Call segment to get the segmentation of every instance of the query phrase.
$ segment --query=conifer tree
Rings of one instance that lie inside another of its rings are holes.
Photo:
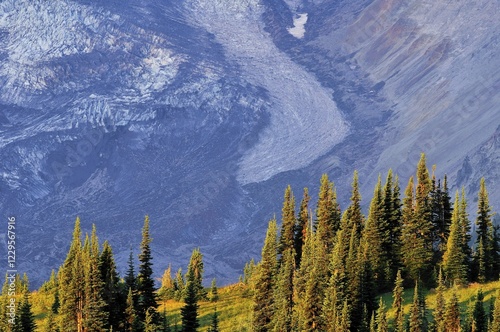
[[[476,300],[474,304],[473,312],[472,313],[472,326],[476,327],[475,328],[475,331],[487,331],[487,322],[488,322],[486,313],[484,308],[484,304],[483,303],[484,297],[483,293],[481,289],[479,289],[477,293]]]
[[[134,264],[133,253],[131,249],[130,252],[128,262],[128,267],[125,278],[124,277],[125,284],[127,289],[131,289],[134,293],[137,289],[137,279],[135,273]]]
[[[152,258],[150,245],[152,240],[149,231],[149,218],[146,214],[142,231],[141,253],[139,255],[139,259],[140,263],[139,268],[139,272],[137,278],[137,290],[138,300],[136,313],[141,321],[145,320],[147,310],[152,307],[156,311],[158,305],[156,295],[155,283],[152,276],[153,272],[152,267]],[[154,318],[158,320],[158,317]],[[158,321],[154,322],[158,324]]]
[[[214,311],[212,315],[211,323],[208,329],[207,328],[207,332],[219,332],[218,321],[218,317],[217,310],[218,309],[214,308]]]
[[[169,332],[171,331],[169,322],[168,321],[167,313],[166,311],[166,307],[164,304],[162,316],[161,332]]]
[[[394,326],[394,332],[405,332],[404,323],[403,297],[404,288],[403,287],[403,280],[401,276],[401,270],[398,270],[396,278],[395,285],[393,292],[393,302],[392,306],[395,311]]]
[[[413,301],[412,305],[410,309],[409,326],[409,332],[426,332],[427,330],[425,312],[426,314],[425,304],[425,300],[420,292],[418,282],[416,282],[414,293]]]
[[[318,239],[321,244],[321,246],[325,248],[325,252],[329,252],[333,247],[333,240],[337,231],[340,227],[340,209],[337,202],[336,194],[333,183],[329,181],[328,177],[325,173],[321,179],[316,212],[316,220],[315,227],[318,235]]]
[[[174,280],[172,277],[172,269],[170,263],[167,268],[164,272],[162,276],[161,285],[160,289],[158,291],[158,295],[161,299],[165,301],[166,300],[173,299],[175,294],[174,295],[175,291]]]
[[[309,205],[310,197],[308,193],[308,188],[304,188],[303,193],[303,197],[300,206],[299,214],[297,220],[295,231],[294,245],[296,254],[295,258],[296,262],[295,265],[297,269],[301,266],[300,265],[302,254],[302,249],[305,241],[307,230],[307,226],[310,219],[309,210]]]
[[[139,320],[136,314],[134,302],[132,289],[130,287],[127,296],[125,312],[124,311],[125,316],[124,327],[126,332],[139,332],[141,328],[141,325]]]
[[[486,188],[485,179],[481,178],[478,196],[478,206],[476,222],[476,231],[477,235],[476,244],[477,244],[474,265],[477,272],[477,280],[480,282],[484,282],[492,279],[492,273],[494,268],[493,255],[493,242],[492,235],[493,229],[491,209],[489,202],[489,195]]]
[[[87,236],[82,254],[82,258],[85,280],[83,314],[83,323],[84,331],[104,332],[106,329],[105,325],[108,321],[108,314],[105,310],[106,304],[102,297],[103,293],[103,283],[101,279],[101,275],[99,269],[99,246],[95,226],[94,224],[93,226],[90,243]]]
[[[183,296],[185,288],[185,282],[184,277],[182,273],[182,268],[179,268],[176,274],[174,281],[175,296],[176,300],[180,300]]]
[[[447,241],[446,250],[443,257],[443,266],[448,279],[452,283],[465,284],[467,280],[467,266],[465,265],[466,259],[466,253],[463,252],[464,248],[463,241],[465,237],[462,233],[463,228],[461,227],[460,220],[460,210],[458,190],[455,197],[455,208],[452,215],[450,231]]]
[[[190,268],[194,276],[193,285],[195,289],[197,296],[198,301],[206,297],[202,283],[203,279],[204,267],[203,260],[203,256],[199,248],[195,248],[192,253],[188,267],[187,274],[190,274]],[[186,283],[187,281],[187,275],[186,276]]]
[[[20,331],[25,332],[35,332],[36,328],[35,318],[33,313],[32,308],[29,297],[29,291],[24,291],[23,299],[20,305],[19,310],[20,311],[19,322]]]
[[[446,332],[445,315],[445,304],[444,293],[445,289],[443,277],[441,268],[440,268],[438,279],[438,284],[436,298],[436,304],[434,312],[434,317],[436,332]]]
[[[51,310],[50,309],[47,315],[47,319],[43,328],[43,332],[58,332],[59,330],[57,327],[57,325],[55,319],[55,315],[53,311]]]
[[[432,248],[429,248],[429,243],[431,226],[428,220],[422,218],[428,218],[429,213],[425,211],[426,207],[424,198],[420,197],[421,202],[419,204],[424,206],[419,207],[422,211],[417,212],[417,202],[414,195],[414,188],[413,177],[411,177],[405,192],[405,196],[403,202],[402,218],[403,222],[402,235],[401,239],[402,245],[402,260],[410,278],[414,280],[418,280],[423,272],[429,269],[433,255]],[[426,191],[424,184],[420,184],[419,196],[423,196]]]
[[[253,326],[254,331],[259,332],[269,331],[271,327],[270,325],[273,317],[273,304],[268,300],[273,298],[273,293],[275,285],[275,278],[277,271],[277,227],[276,220],[271,220],[269,223],[263,248],[261,261],[258,266],[254,297]]]
[[[351,326],[350,309],[347,300],[345,300],[342,309],[340,319],[340,321],[338,325],[338,331],[341,332],[350,332],[351,330]]]
[[[361,238],[361,233],[363,229],[364,223],[364,217],[362,213],[361,204],[361,195],[359,189],[358,173],[359,172],[355,171],[353,176],[351,196],[350,200],[351,202],[344,214],[341,223],[341,227],[351,234],[352,229],[356,229],[356,236],[358,240]]]
[[[198,294],[199,288],[198,288],[194,269],[189,267],[186,277],[185,295],[184,298],[185,305],[181,308],[182,326],[182,332],[195,332],[199,326],[198,315],[198,307],[199,309],[198,301],[199,297]]]
[[[99,267],[101,279],[103,284],[102,297],[106,304],[104,310],[108,316],[108,320],[105,326],[108,329],[112,327],[116,331],[124,319],[123,314],[125,309],[124,304],[126,299],[120,288],[120,279],[116,270],[116,263],[115,263],[112,249],[108,241],[103,242],[103,248],[99,258]]]
[[[217,279],[213,278],[211,284],[211,286],[209,296],[209,300],[212,302],[217,302],[219,298],[218,293],[218,289],[216,284],[216,280]]]
[[[389,331],[388,327],[388,323],[386,315],[386,309],[384,303],[380,297],[379,307],[377,311],[376,326],[377,324],[377,332],[387,332]]]
[[[273,293],[274,297],[274,303],[275,307],[272,322],[273,329],[277,331],[291,331],[292,327],[292,318],[294,302],[293,299],[293,280],[295,268],[294,247],[285,249],[281,257],[281,265],[277,273],[275,289]]]
[[[500,289],[496,294],[495,302],[494,302],[492,318],[489,332],[500,332]]]
[[[290,185],[288,185],[285,191],[282,212],[282,225],[280,235],[280,242],[278,252],[280,255],[287,249],[294,248],[295,236],[295,224],[296,220],[295,211],[295,199]]]
[[[325,289],[327,285],[327,281],[325,277],[328,273],[328,264],[325,265],[325,259],[319,259],[324,251],[324,247],[316,233],[309,232],[304,246],[301,267],[297,274],[295,281],[295,293],[294,297],[296,305],[294,315],[299,330],[304,331],[315,331],[324,329],[323,320],[323,301]]]
[[[449,332],[459,332],[461,328],[460,325],[460,309],[457,294],[453,291],[451,298],[448,302],[445,313],[444,322],[444,331]]]
[[[59,309],[60,325],[60,330],[67,332],[81,332],[83,329],[83,315],[84,293],[85,278],[83,269],[81,236],[80,219],[77,217],[74,228],[72,242],[66,258],[59,271],[58,280],[59,278],[59,295],[61,304]]]
[[[388,264],[390,260],[391,253],[384,251],[388,248],[390,248],[390,227],[384,218],[384,211],[380,177],[379,175],[370,206],[368,216],[363,234],[366,245],[370,250],[371,253],[367,257],[370,263],[374,273],[374,281],[378,286],[377,290],[383,290],[388,281],[389,275],[386,275],[389,269]]]

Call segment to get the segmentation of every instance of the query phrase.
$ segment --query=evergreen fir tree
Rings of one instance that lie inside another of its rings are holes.
[[[147,309],[152,308],[156,311],[158,305],[156,295],[155,283],[152,276],[153,272],[152,267],[152,258],[150,244],[152,240],[149,231],[149,216],[146,215],[145,218],[142,233],[141,252],[139,256],[140,265],[139,266],[139,271],[137,279],[137,292],[138,296],[137,311],[136,313],[141,321],[145,320]],[[159,321],[154,321],[156,325]],[[155,317],[156,320],[159,317]]]
[[[449,236],[447,241],[446,250],[443,257],[443,266],[448,279],[452,283],[465,284],[467,280],[467,266],[464,265],[466,261],[465,253],[463,252],[464,248],[462,241],[463,241],[464,237],[460,223],[460,214],[459,197],[457,191],[454,206],[456,207],[453,212]]]
[[[460,308],[457,295],[453,290],[451,298],[448,302],[445,313],[444,322],[444,331],[449,332],[458,332],[461,330],[460,323]]]
[[[56,321],[55,319],[55,315],[52,310],[49,310],[45,324],[42,331],[45,332],[58,332],[59,330],[57,327]]]
[[[394,332],[405,332],[404,323],[403,295],[404,290],[403,285],[403,280],[401,276],[401,270],[398,270],[396,278],[395,285],[393,292],[393,304],[392,306],[395,311],[394,326]]]
[[[384,251],[388,248],[391,248],[390,231],[390,227],[384,218],[384,211],[380,177],[379,175],[370,206],[369,213],[363,233],[364,240],[371,253],[367,258],[370,263],[374,273],[374,281],[378,286],[377,290],[383,290],[388,282],[389,275],[386,274],[389,268],[388,264],[390,260],[391,253]]]
[[[417,202],[414,195],[414,190],[413,177],[411,177],[405,192],[405,197],[403,201],[403,205],[402,216],[403,224],[401,241],[402,259],[405,267],[411,279],[418,280],[423,273],[429,269],[433,257],[432,246],[430,249],[428,245],[432,245],[432,240],[430,237],[431,225],[428,219],[429,214],[425,205],[426,200],[422,197],[427,191],[424,184],[418,184],[419,192],[420,205],[419,209],[424,211],[417,211]]]
[[[185,281],[182,272],[182,268],[179,268],[176,274],[174,281],[175,296],[176,300],[180,300],[183,298],[185,287]]]
[[[489,197],[484,178],[482,178],[480,182],[480,187],[478,195],[478,206],[476,222],[476,228],[477,238],[476,240],[477,246],[474,264],[477,272],[477,280],[480,282],[491,280],[492,276],[493,262],[492,258],[493,258],[492,252],[493,248],[492,237],[493,226],[492,221],[491,207],[489,203]],[[481,243],[482,248],[479,247]]]
[[[195,248],[192,253],[188,267],[187,274],[189,274],[191,269],[194,275],[193,286],[196,291],[198,301],[205,298],[206,296],[202,283],[203,279],[204,267],[203,260],[203,256],[199,248]],[[186,279],[187,282],[187,275]]]
[[[325,249],[325,252],[329,252],[333,247],[333,240],[337,231],[340,227],[340,209],[337,202],[336,194],[333,183],[329,181],[328,177],[325,173],[321,179],[316,212],[316,221],[315,226],[319,241]]]
[[[139,332],[141,328],[141,325],[139,320],[136,314],[134,301],[133,297],[133,293],[131,288],[129,288],[129,289],[126,302],[126,306],[124,314],[125,317],[124,326],[126,332]]]
[[[444,282],[442,274],[442,270],[440,268],[438,279],[438,284],[436,298],[436,304],[434,312],[434,317],[436,332],[446,332],[445,315],[445,304],[444,293],[445,289]]]
[[[425,300],[422,295],[419,289],[418,282],[416,282],[414,293],[413,301],[412,305],[410,309],[409,326],[409,332],[426,332],[427,330],[425,312],[426,314],[425,304]]]
[[[287,331],[291,331],[292,327],[292,318],[294,302],[293,301],[293,281],[295,266],[294,247],[286,248],[281,257],[281,265],[277,274],[276,283],[276,288],[273,293],[274,297],[274,303],[275,307],[272,321],[272,325],[274,330],[286,332]]]
[[[277,271],[277,227],[276,220],[270,220],[262,252],[262,259],[258,266],[257,277],[255,286],[253,320],[253,329],[257,332],[262,332],[269,331],[271,326],[270,326],[273,316],[273,304],[268,300],[273,298],[273,293],[275,285],[275,278]]]
[[[382,298],[380,298],[379,309],[378,307],[377,314],[376,322],[377,328],[377,332],[387,332],[389,331],[388,327],[388,323],[386,315],[386,309],[384,304],[382,300]]]
[[[487,323],[488,321],[483,302],[484,298],[483,292],[480,288],[477,293],[476,300],[474,304],[473,312],[472,313],[472,326],[476,327],[475,328],[475,331],[487,331]]]
[[[123,314],[125,307],[125,297],[120,288],[120,280],[117,272],[112,249],[107,240],[103,244],[102,252],[99,257],[99,267],[101,279],[103,284],[102,297],[105,303],[104,312],[106,312],[108,316],[108,320],[105,326],[108,329],[112,327],[116,331],[124,319]]]
[[[137,289],[137,281],[135,273],[134,264],[133,253],[131,249],[130,251],[128,263],[128,267],[126,275],[124,279],[125,283],[127,289],[131,289],[134,293]]]
[[[340,319],[340,321],[338,325],[338,332],[349,332],[352,330],[350,329],[351,325],[350,310],[347,300],[345,300],[342,309]]]
[[[462,247],[462,251],[464,254],[464,261],[463,265],[466,267],[468,280],[471,280],[471,269],[472,251],[470,246],[471,238],[471,229],[469,217],[467,211],[467,201],[465,192],[465,188],[462,187],[461,194],[459,209],[459,216],[460,224],[462,239],[461,243]]]
[[[493,308],[493,312],[490,327],[489,332],[500,332],[500,290],[497,292]]]
[[[216,283],[216,278],[212,279],[210,291],[209,296],[209,300],[212,302],[217,302],[219,298],[218,293],[218,289]]]
[[[302,201],[301,202],[299,214],[297,220],[295,231],[294,245],[296,254],[295,258],[296,262],[295,264],[297,269],[301,266],[300,265],[302,254],[302,250],[305,240],[307,229],[307,225],[310,219],[309,210],[309,205],[310,197],[308,193],[308,188],[304,188]]]
[[[219,332],[218,321],[218,317],[217,310],[218,309],[214,308],[214,312],[212,315],[211,323],[208,329],[207,328],[207,332]]]
[[[99,246],[95,226],[94,224],[92,232],[90,243],[87,236],[82,254],[82,259],[85,278],[83,313],[83,325],[84,331],[88,331],[103,332],[107,330],[105,326],[108,321],[108,314],[105,310],[106,304],[102,297],[103,293],[103,283],[101,279],[101,275],[99,269]]]
[[[169,332],[171,331],[169,321],[168,323],[168,318],[166,310],[166,306],[164,304],[162,316],[162,321],[161,332]]]
[[[83,269],[80,221],[77,217],[75,224],[73,234],[73,239],[65,261],[59,271],[58,277],[59,283],[59,295],[61,305],[59,309],[60,325],[60,330],[67,332],[83,332],[83,316],[84,292],[85,278]]]
[[[19,322],[20,331],[25,332],[35,332],[36,328],[35,318],[33,313],[32,308],[29,297],[29,291],[24,291],[23,299],[20,305],[19,310],[20,311]]]
[[[278,254],[282,254],[286,249],[294,248],[295,238],[295,224],[296,220],[295,211],[295,200],[290,184],[285,190],[283,206],[282,211],[282,225],[280,235],[280,242],[278,250]]]
[[[174,280],[172,277],[172,269],[170,263],[167,268],[164,272],[162,276],[161,285],[160,289],[158,291],[158,295],[161,299],[165,301],[171,299],[173,299],[175,295],[175,289]]]
[[[153,307],[149,307],[146,312],[146,314],[144,324],[144,332],[157,332],[160,326],[158,322],[158,314],[154,308]],[[195,329],[193,330],[187,330],[195,332],[197,330]]]
[[[196,279],[194,269],[188,269],[188,272],[186,278],[185,294],[184,299],[185,305],[181,308],[182,326],[182,332],[195,332],[199,326],[198,315],[198,288],[196,285]]]

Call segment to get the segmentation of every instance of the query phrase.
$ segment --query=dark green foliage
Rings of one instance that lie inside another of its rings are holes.
[[[137,279],[137,293],[138,297],[137,306],[137,311],[136,313],[141,321],[144,321],[146,317],[146,313],[149,308],[153,308],[155,311],[158,306],[155,286],[155,282],[153,278],[152,262],[152,258],[150,244],[152,240],[149,231],[149,216],[146,215],[142,232],[141,252],[139,255],[140,266],[139,264],[139,271]]]
[[[137,289],[137,279],[135,273],[134,264],[133,253],[131,249],[129,256],[127,273],[124,279],[125,283],[127,289],[131,289],[134,293]]]
[[[108,242],[109,241],[104,241],[102,252],[99,258],[99,267],[101,279],[103,284],[102,297],[105,303],[104,312],[106,312],[108,316],[108,320],[105,326],[108,329],[112,328],[117,331],[124,319],[123,313],[125,309],[125,303],[126,299],[120,287],[120,280],[117,272],[112,249]]]
[[[202,286],[203,264],[202,255],[199,248],[193,249],[186,276],[186,281],[184,299],[185,305],[181,308],[181,312],[183,332],[194,332],[199,326],[198,317],[198,309],[199,307],[198,302],[201,298],[200,293],[203,288]]]
[[[472,325],[475,329],[475,331],[487,331],[488,320],[484,307],[483,299],[484,301],[484,296],[481,289],[479,289],[477,294],[472,313],[472,320],[471,318]]]
[[[22,332],[34,332],[36,329],[35,319],[29,297],[29,291],[24,292],[22,301],[19,307],[19,327]]]
[[[436,298],[436,304],[434,312],[434,325],[436,329],[436,332],[446,332],[445,318],[444,320],[445,314],[445,304],[444,293],[445,289],[443,277],[441,269],[438,278],[438,284]]]
[[[491,207],[489,203],[489,197],[484,178],[482,178],[480,182],[480,187],[478,195],[478,206],[476,222],[476,229],[477,235],[476,244],[477,244],[473,262],[476,280],[480,282],[485,282],[498,277],[498,252],[494,252],[496,246],[498,245],[494,243],[495,236],[492,221]]]
[[[242,281],[244,283],[248,285],[253,275],[256,266],[253,257],[250,261],[250,262],[245,263],[243,276]]]
[[[124,330],[127,332],[137,332],[141,330],[142,325],[139,320],[136,314],[135,307],[132,290],[130,287],[129,289],[126,301],[126,306],[124,314],[125,318],[124,323]]]
[[[59,295],[61,305],[59,309],[60,323],[60,330],[67,332],[78,331],[78,327],[83,325],[83,315],[84,293],[85,278],[83,266],[82,255],[81,238],[80,219],[77,217],[73,233],[73,239],[67,256],[62,266],[59,271],[58,277],[59,281]]]
[[[490,325],[490,331],[488,332],[500,332],[500,290],[498,291],[497,291],[495,300],[493,308],[492,317]]]
[[[212,279],[210,291],[208,297],[211,302],[217,302],[219,298],[218,293],[218,289],[216,283],[216,278]]]
[[[269,300],[273,298],[273,293],[275,286],[275,278],[277,271],[277,225],[276,220],[270,220],[262,252],[262,258],[257,268],[257,272],[254,298],[253,327],[254,331],[269,331],[271,327],[270,325],[273,317],[273,306]]]
[[[294,248],[295,236],[295,225],[296,221],[295,212],[295,199],[292,190],[290,186],[288,186],[285,191],[282,212],[282,225],[280,235],[278,254],[282,254],[285,250],[289,249]]]
[[[219,332],[218,321],[218,317],[217,310],[218,309],[214,308],[214,312],[212,315],[211,323],[208,329],[207,328],[207,332]]]
[[[463,229],[460,223],[460,208],[458,192],[456,194],[454,207],[456,207],[453,212],[449,236],[447,240],[446,250],[443,257],[443,265],[447,278],[450,283],[465,284],[467,281],[467,272],[468,268],[465,264],[466,260],[466,254],[464,251],[464,246],[462,242],[465,237],[462,233]]]
[[[286,248],[281,257],[281,263],[276,280],[276,287],[273,294],[274,296],[274,303],[275,307],[272,321],[272,325],[275,330],[286,332],[287,331],[291,331],[292,327],[292,318],[294,301],[293,300],[293,281],[295,266],[294,247]]]
[[[310,219],[309,210],[309,205],[310,197],[308,193],[308,188],[304,188],[303,195],[297,220],[295,231],[294,246],[296,255],[295,257],[296,262],[295,264],[297,269],[298,267],[299,269],[302,255],[302,249],[305,241],[307,230],[307,226]]]

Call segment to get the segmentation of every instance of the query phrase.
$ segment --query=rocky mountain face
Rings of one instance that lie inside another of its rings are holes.
[[[500,4],[494,1],[440,3],[416,1],[247,0],[115,1],[62,0],[55,2],[36,0],[7,0],[0,3],[0,201],[3,219],[15,214],[18,221],[18,265],[38,286],[64,259],[76,215],[80,216],[85,231],[95,223],[102,239],[109,239],[122,270],[131,246],[137,251],[144,214],[150,214],[156,274],[172,263],[176,267],[185,265],[192,248],[199,245],[205,256],[206,278],[217,277],[221,283],[235,281],[245,261],[258,257],[268,218],[279,214],[283,188],[290,183],[299,199],[303,185],[315,192],[321,173],[330,173],[344,207],[347,203],[352,171],[358,168],[366,199],[378,175],[392,166],[404,182],[413,172],[421,151],[427,152],[429,163],[437,164],[437,175],[448,174],[454,189],[465,185],[470,198],[476,194],[480,176],[486,176],[494,208],[500,199],[499,123],[499,23],[495,16]],[[0,243],[5,239],[6,229],[0,231]]]

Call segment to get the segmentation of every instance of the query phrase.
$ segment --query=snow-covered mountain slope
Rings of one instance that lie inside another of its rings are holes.
[[[267,220],[279,212],[283,188],[290,182],[298,193],[306,184],[314,194],[320,174],[327,172],[335,180],[342,203],[348,200],[351,171],[358,169],[367,198],[377,174],[393,167],[404,181],[413,171],[420,151],[428,152],[429,162],[438,164],[438,174],[448,173],[455,187],[464,185],[474,196],[479,176],[487,176],[493,201],[500,200],[497,138],[500,119],[498,108],[499,75],[497,2],[467,2],[462,0],[447,4],[417,1],[401,3],[390,0],[359,1],[249,0],[118,1],[64,0],[7,0],[0,3],[0,202],[3,215],[15,214],[19,221],[19,270],[26,270],[36,285],[63,261],[76,215],[80,215],[85,231],[95,222],[101,237],[110,240],[122,269],[131,247],[138,248],[143,215],[150,214],[157,274],[171,262],[177,267],[185,264],[192,248],[199,245],[206,257],[207,279],[216,276],[221,282],[234,281],[245,261],[258,256]],[[0,242],[6,233],[0,230]]]

